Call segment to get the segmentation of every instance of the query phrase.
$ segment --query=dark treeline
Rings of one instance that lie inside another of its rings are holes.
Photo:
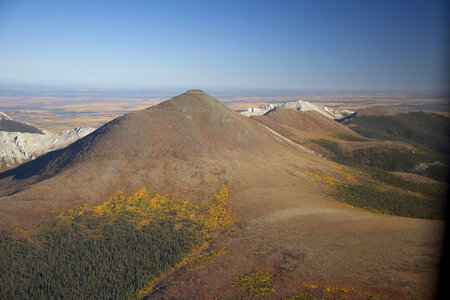
[[[413,145],[417,147],[423,146],[436,152],[448,155],[450,154],[449,132],[450,119],[444,116],[435,113],[421,112],[411,112],[398,114],[394,116],[358,116],[346,122],[346,125],[353,125],[351,129],[365,137],[386,140],[392,140],[405,142]]]
[[[410,181],[392,173],[374,168],[357,168],[357,170],[363,175],[356,184],[342,184],[334,186],[333,196],[340,201],[375,212],[393,215],[408,217],[428,219],[444,219],[446,214],[447,206],[447,185],[443,183],[431,183]]]
[[[447,158],[439,154],[421,150],[411,151],[402,151],[398,149],[394,149],[376,150],[372,148],[366,148],[350,151],[345,151],[341,149],[338,142],[324,139],[313,140],[313,142],[330,152],[329,157],[334,161],[346,165],[357,167],[371,167],[387,171],[410,172],[414,172],[424,176],[438,180],[446,183],[448,179],[448,172],[446,164],[438,165],[431,165],[423,170],[415,170],[416,166],[422,163],[432,164],[436,161],[447,162]]]
[[[140,290],[153,280],[175,265],[202,240],[201,225],[193,216],[197,211],[197,207],[187,202],[142,190],[127,198],[119,193],[104,203],[92,205],[87,203],[75,208],[56,212],[54,220],[50,222],[39,224],[38,229],[28,233],[32,238],[17,238],[23,233],[19,230],[0,231],[0,299],[126,299],[135,298]]]
[[[354,206],[360,207],[368,210],[374,212],[407,217],[429,219],[445,219],[446,205],[445,198],[430,197],[423,195],[415,195],[402,190],[389,188],[385,189],[380,189],[373,185],[368,184],[356,185],[349,184],[336,186],[333,193],[336,199]]]
[[[191,229],[192,225],[186,222],[182,227],[175,229],[175,223],[170,220],[155,221],[139,229],[125,219],[119,219],[102,227],[101,232],[92,235],[82,226],[76,222],[65,228],[49,230],[39,235],[34,242],[24,239],[15,239],[6,231],[0,232],[0,299],[129,299],[136,296],[136,292],[144,287],[146,283],[158,276],[178,262],[196,244],[196,235]]]
[[[214,194],[214,200],[203,206],[198,206],[186,201],[169,197],[143,189],[126,198],[120,193],[99,204],[86,203],[71,209],[57,211],[52,222],[38,224],[37,229],[31,232],[18,229],[0,231],[0,299],[131,299],[140,296],[139,291],[148,292],[148,284],[160,277],[179,262],[193,249],[203,242],[212,238],[233,223],[228,213],[227,202],[228,194],[226,186],[222,183],[222,188]],[[18,238],[25,233],[32,238]]]

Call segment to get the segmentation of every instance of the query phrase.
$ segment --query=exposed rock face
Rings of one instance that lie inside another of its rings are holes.
[[[63,148],[94,131],[96,128],[81,127],[67,130],[57,133],[53,133],[40,129],[29,124],[20,122],[13,120],[5,114],[0,112],[0,119],[14,122],[19,125],[15,129],[25,128],[25,132],[21,131],[10,131],[0,127],[0,169],[8,169],[18,165],[28,160],[33,159],[46,153],[55,150]],[[28,127],[37,129],[33,132],[29,132]]]
[[[355,112],[346,110],[337,110],[329,107],[323,106],[319,106],[303,100],[293,101],[295,102],[278,103],[270,104],[252,108],[249,108],[245,111],[240,113],[248,117],[258,115],[263,115],[268,112],[274,108],[279,106],[284,107],[288,109],[293,109],[301,111],[316,111],[329,118],[334,119],[341,119]]]

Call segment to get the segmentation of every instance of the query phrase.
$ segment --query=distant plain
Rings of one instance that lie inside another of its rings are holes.
[[[55,132],[76,127],[98,127],[115,118],[126,113],[152,106],[172,97],[184,90],[172,89],[158,90],[94,88],[32,88],[0,89],[0,110],[10,115],[14,119],[30,123],[48,131]],[[449,109],[448,96],[422,92],[413,93],[407,92],[327,91],[310,90],[302,91],[279,91],[269,90],[265,91],[245,90],[206,90],[212,95],[234,110],[244,110],[250,107],[271,103],[294,101],[300,99],[309,101],[319,105],[323,105],[337,108],[355,110],[369,106],[382,106],[403,111],[423,110],[436,112],[449,116]]]

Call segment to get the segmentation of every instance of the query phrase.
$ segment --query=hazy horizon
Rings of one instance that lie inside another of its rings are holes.
[[[68,92],[91,91],[100,91],[134,92],[138,93],[142,91],[184,92],[189,90],[196,89],[225,93],[236,93],[247,92],[252,95],[270,95],[277,94],[282,95],[304,93],[312,93],[316,94],[333,92],[334,93],[397,93],[420,94],[429,94],[438,95],[442,97],[448,97],[449,93],[448,89],[416,89],[372,88],[309,88],[305,87],[291,88],[257,87],[235,87],[213,86],[179,85],[180,86],[170,85],[154,85],[134,84],[126,85],[106,83],[88,82],[69,82],[47,81],[29,81],[2,79],[0,77],[0,92],[9,92],[13,93],[18,90],[32,92],[44,91],[51,92],[64,91]]]

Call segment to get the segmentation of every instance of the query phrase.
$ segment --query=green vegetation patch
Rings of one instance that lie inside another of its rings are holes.
[[[181,261],[190,251],[230,223],[226,205],[227,190],[224,185],[221,190],[215,194],[215,200],[206,206],[198,206],[189,202],[142,190],[129,197],[118,194],[102,204],[84,204],[76,208],[56,212],[54,221],[40,225],[41,231],[29,240],[14,237],[13,231],[0,231],[0,299],[60,299],[64,298],[83,299],[128,299],[137,297],[139,290],[143,289],[149,282],[158,277]]]
[[[408,217],[428,219],[444,219],[445,215],[443,207],[443,203],[440,199],[426,198],[420,195],[416,195],[401,191],[388,189],[389,190],[382,190],[374,186],[360,185],[340,185],[335,188],[334,196],[339,200],[347,203],[351,205],[363,208],[369,211],[393,215]]]
[[[425,170],[417,171],[416,172],[417,174],[437,180],[443,182],[449,182],[449,169],[447,165],[435,164],[428,166]]]
[[[271,272],[265,272],[255,271],[248,273],[244,274],[237,277],[233,280],[233,286],[239,287],[244,290],[246,296],[255,297],[268,295],[272,294],[275,290],[274,277]]]
[[[406,142],[415,146],[420,145],[424,146],[434,151],[445,154],[450,154],[449,133],[449,118],[435,113],[419,112],[411,112],[407,113],[403,113],[393,116],[358,116],[345,122],[346,125],[353,124],[352,129],[361,135],[369,138],[393,140]]]
[[[339,143],[327,140],[314,140],[313,142],[328,150],[330,159],[342,164],[358,167],[373,167],[388,171],[412,172],[444,182],[448,182],[448,157],[450,153],[449,118],[435,113],[423,112],[410,112],[408,113],[399,113],[395,115],[359,115],[343,122],[347,125],[351,125],[351,129],[364,137],[373,139],[398,141],[409,144],[418,150],[412,151],[393,149],[387,149],[383,151],[378,151],[372,148],[361,149],[352,151],[344,151],[339,148]],[[342,140],[352,141],[353,137],[348,137],[341,135],[335,137]],[[425,163],[426,167],[417,169],[417,165]]]
[[[438,183],[419,183],[405,180],[398,176],[381,170],[366,169],[364,172],[368,179],[362,180],[357,184],[341,184],[333,186],[333,195],[337,200],[374,212],[407,217],[430,219],[445,219],[447,185]]]
[[[337,134],[335,137],[341,140],[357,142],[365,142],[370,140],[367,138],[354,135],[348,134]]]
[[[372,148],[367,148],[350,151],[345,151],[341,149],[338,142],[323,139],[311,141],[331,152],[329,158],[336,162],[351,166],[356,166],[373,167],[389,171],[396,171],[411,172],[418,164],[426,162],[433,162],[438,159],[441,157],[422,151],[401,151],[398,149],[387,149],[382,151],[378,151]]]

